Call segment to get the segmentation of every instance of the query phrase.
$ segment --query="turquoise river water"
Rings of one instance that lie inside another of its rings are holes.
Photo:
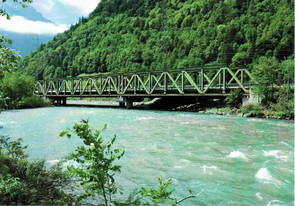
[[[157,183],[157,177],[169,178],[173,179],[177,197],[181,198],[187,194],[189,189],[196,193],[203,191],[199,197],[185,201],[180,205],[218,205],[222,206],[239,205],[263,205],[267,206],[282,205],[294,205],[294,126],[292,122],[276,120],[220,116],[192,113],[157,111],[129,110],[109,108],[63,107],[49,107],[36,109],[5,111],[0,114],[0,134],[23,139],[24,144],[29,145],[28,151],[31,159],[44,158],[50,164],[54,163],[74,150],[75,146],[80,145],[81,141],[77,138],[68,139],[59,137],[59,133],[66,128],[72,126],[74,122],[78,122],[81,118],[88,119],[93,126],[98,127],[105,123],[109,126],[103,135],[107,137],[117,134],[116,146],[124,149],[126,153],[124,157],[120,162],[123,171],[118,175],[118,181],[127,193],[134,189],[143,186],[152,186]]]

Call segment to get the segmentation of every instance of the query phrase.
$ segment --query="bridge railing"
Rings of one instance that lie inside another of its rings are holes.
[[[249,93],[252,78],[250,72],[246,69],[230,69],[226,67],[216,69],[199,69],[184,71],[145,72],[141,73],[109,75],[100,75],[92,77],[85,77],[68,79],[44,80],[37,82],[35,93],[44,96],[122,96],[127,95],[150,96],[181,95],[200,95],[227,94],[230,90],[239,88],[243,90],[245,94]]]

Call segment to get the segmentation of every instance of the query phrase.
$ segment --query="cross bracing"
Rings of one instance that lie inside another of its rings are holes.
[[[250,72],[246,69],[232,69],[225,67],[217,69],[199,69],[184,71],[143,72],[128,74],[111,74],[113,75],[102,74],[97,76],[66,79],[43,80],[36,83],[35,93],[41,96],[52,97],[110,97],[127,96],[150,97],[173,96],[227,96],[232,89],[241,89],[247,96],[251,85],[252,79]]]

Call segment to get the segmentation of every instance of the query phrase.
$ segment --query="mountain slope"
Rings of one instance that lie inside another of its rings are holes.
[[[39,79],[66,76],[75,76],[82,73],[104,72],[109,71],[116,72],[145,71],[179,69],[184,69],[206,65],[223,64],[233,66],[251,67],[261,56],[274,57],[280,61],[285,59],[292,55],[294,46],[293,37],[293,0],[237,0],[233,1],[225,0],[190,0],[186,1],[180,0],[102,0],[96,9],[88,19],[83,19],[76,25],[71,27],[69,31],[58,35],[51,41],[36,50],[25,59],[23,70]]]

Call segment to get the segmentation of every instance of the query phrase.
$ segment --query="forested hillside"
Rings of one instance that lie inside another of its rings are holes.
[[[278,62],[285,60],[292,57],[294,45],[293,38],[293,0],[163,0],[102,0],[94,12],[87,19],[83,19],[77,24],[64,33],[56,36],[53,40],[42,46],[25,58],[23,66],[24,71],[39,79],[45,79],[66,76],[74,76],[84,73],[93,73],[110,71],[115,72],[151,71],[158,70],[185,69],[208,65],[220,64],[235,67],[239,66],[251,68],[263,57],[271,58]]]

